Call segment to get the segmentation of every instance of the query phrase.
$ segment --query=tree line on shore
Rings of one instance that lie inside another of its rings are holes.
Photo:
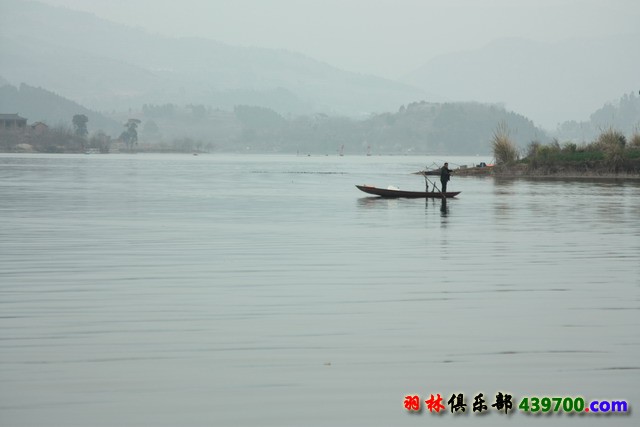
[[[318,113],[311,116],[284,117],[271,109],[257,106],[237,105],[232,112],[208,109],[200,105],[190,105],[182,109],[170,104],[155,106],[146,104],[138,114],[118,117],[124,129],[117,138],[109,136],[104,132],[89,133],[91,122],[86,114],[75,114],[71,121],[72,127],[60,125],[45,135],[29,135],[28,141],[17,136],[2,139],[1,149],[10,150],[21,142],[29,144],[34,151],[55,152],[75,152],[88,149],[108,152],[112,146],[119,145],[121,151],[189,151],[264,152],[330,154],[340,151],[349,154],[488,154],[492,128],[497,121],[504,121],[523,138],[546,140],[546,135],[529,120],[500,106],[475,103],[451,103],[439,104],[422,101],[403,106],[395,113],[373,114],[361,120]]]

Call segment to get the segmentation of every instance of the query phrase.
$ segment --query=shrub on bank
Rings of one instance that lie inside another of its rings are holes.
[[[535,140],[528,145],[527,155],[521,162],[526,165],[529,172],[539,174],[552,174],[567,171],[573,171],[587,173],[591,171],[603,173],[623,173],[638,174],[640,167],[640,134],[635,133],[628,142],[625,136],[619,131],[612,129],[608,129],[600,134],[596,140],[588,144],[580,146],[570,142],[561,146],[557,140],[544,146]]]

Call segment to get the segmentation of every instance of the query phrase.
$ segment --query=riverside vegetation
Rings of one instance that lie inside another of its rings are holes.
[[[526,155],[521,157],[506,125],[503,123],[495,130],[492,142],[494,156],[496,160],[496,165],[491,172],[497,176],[555,176],[578,177],[629,177],[640,178],[640,133],[637,129],[628,140],[622,132],[611,128],[605,130],[592,142],[581,145],[571,142],[567,142],[561,145],[557,139],[548,144],[543,144],[537,141],[532,141],[527,148]]]

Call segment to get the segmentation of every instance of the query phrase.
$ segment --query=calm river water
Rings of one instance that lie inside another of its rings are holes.
[[[384,200],[358,192],[354,184],[391,185],[410,190],[422,190],[423,178],[410,174],[435,161],[466,165],[488,159],[401,157],[327,157],[199,155],[1,155],[0,161],[0,426],[347,426],[498,425],[637,425],[640,397],[640,181],[511,180],[453,177],[448,189],[462,192],[455,200]],[[516,409],[524,396],[582,396],[586,400],[626,400],[634,410],[630,415],[528,415]],[[468,411],[463,415],[408,412],[403,406],[406,395],[418,395],[422,401],[439,392],[446,400],[462,392]],[[516,404],[507,417],[490,406],[499,392],[512,395]],[[475,395],[483,392],[490,410],[482,416],[471,412]]]

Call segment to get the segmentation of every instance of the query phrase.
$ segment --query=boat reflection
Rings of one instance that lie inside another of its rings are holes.
[[[395,198],[373,197],[363,197],[358,199],[357,198],[358,207],[370,209],[389,208],[396,208],[402,205],[408,206],[415,203],[415,199],[401,199]],[[431,199],[427,198],[424,199],[425,213],[439,205],[440,215],[444,217],[448,216],[450,213],[450,206],[447,201],[447,199]]]
[[[372,208],[396,208],[398,205],[398,199],[378,197],[362,197],[357,200],[359,207],[371,209]]]

